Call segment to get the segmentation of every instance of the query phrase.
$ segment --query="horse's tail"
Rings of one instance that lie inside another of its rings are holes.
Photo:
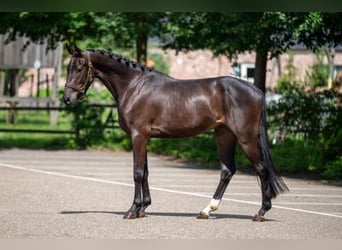
[[[274,165],[272,160],[268,143],[267,129],[266,124],[266,103],[264,103],[264,106],[260,123],[260,125],[258,137],[258,141],[261,153],[261,164],[265,169],[267,173],[267,175],[271,190],[272,198],[274,198],[279,194],[289,190],[288,188],[281,177],[277,176],[275,170]]]

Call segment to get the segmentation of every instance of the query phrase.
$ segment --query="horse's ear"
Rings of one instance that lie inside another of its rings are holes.
[[[66,45],[65,45],[67,50],[69,53],[69,54],[73,55],[74,51],[75,51],[74,46],[69,44],[70,43],[66,43]]]
[[[67,42],[66,47],[67,51],[73,56],[77,57],[81,57],[82,55],[82,50],[79,48],[74,44],[68,44]]]
[[[74,55],[78,56],[82,56],[82,50],[80,48],[79,49],[75,43],[74,45]]]

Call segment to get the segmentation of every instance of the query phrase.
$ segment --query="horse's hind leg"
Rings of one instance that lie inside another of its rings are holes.
[[[261,160],[262,159],[261,154],[260,148],[258,144],[257,139],[256,139],[246,143],[240,143],[243,150],[252,163],[255,170],[260,179],[261,183],[262,201],[262,206],[258,212],[253,218],[253,221],[265,221],[264,216],[266,212],[270,210],[272,205],[271,200],[273,196],[269,178],[269,173],[267,169],[264,165]]]
[[[218,152],[220,160],[221,168],[221,174],[219,183],[213,197],[210,202],[200,213],[196,218],[203,219],[208,219],[210,215],[210,212],[217,210],[220,202],[229,183],[236,170],[234,154],[235,152],[236,140],[235,135],[226,127],[222,126],[215,129],[215,133]]]

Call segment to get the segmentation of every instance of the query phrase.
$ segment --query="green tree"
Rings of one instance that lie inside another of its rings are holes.
[[[310,49],[315,49],[324,45],[335,46],[342,43],[342,39],[341,35],[342,29],[341,23],[342,13],[319,13],[315,12],[303,13],[264,12],[250,13],[220,13],[208,12],[194,13],[169,13],[168,16],[169,23],[166,23],[166,29],[169,30],[169,36],[164,39],[167,48],[174,48],[178,50],[210,49],[217,55],[222,54],[232,58],[240,53],[248,51],[256,51],[255,72],[254,81],[256,86],[265,92],[266,64],[268,59],[276,56],[282,53],[296,43],[301,43]]]
[[[294,55],[293,53],[289,53],[289,56],[287,64],[286,63],[285,68],[286,72],[282,74],[277,83],[277,91],[282,92],[290,91],[290,89],[292,89],[295,87],[296,83],[296,78],[297,70],[293,63],[294,59]]]
[[[98,14],[90,12],[85,13],[75,12],[11,12],[7,13],[2,13],[0,17],[1,24],[0,31],[1,34],[8,33],[7,42],[15,40],[19,36],[24,36],[29,38],[28,43],[33,42],[39,43],[47,41],[50,49],[55,47],[57,42],[66,40],[70,42],[80,41],[86,37],[92,37],[96,38],[106,33],[110,27],[115,27],[116,21],[108,22],[104,22],[109,18],[114,19],[114,17],[104,13],[100,13]]]
[[[255,84],[265,92],[266,65],[267,59],[279,55],[296,43],[301,43],[310,49],[316,49],[324,45],[335,46],[342,43],[342,13],[321,13],[315,12],[297,13],[269,12],[243,13],[187,12],[167,13],[162,12],[144,13],[83,12],[15,12],[11,13],[2,13],[0,17],[1,25],[0,34],[9,33],[8,41],[13,40],[18,36],[28,36],[32,42],[43,42],[46,38],[52,49],[58,41],[64,41],[75,42],[90,39],[94,42],[102,44],[105,48],[109,45],[113,47],[136,48],[138,62],[146,62],[147,52],[147,38],[153,36],[161,37],[165,48],[174,48],[178,50],[210,49],[217,55],[222,54],[232,58],[241,52],[256,51],[255,72]]]
[[[129,32],[131,40],[135,41],[136,54],[136,58],[137,62],[146,64],[147,60],[147,52],[148,38],[154,36],[158,36],[158,34],[162,32],[160,22],[165,17],[165,13],[161,12],[154,12],[150,13],[144,12],[140,12],[138,13],[121,13],[120,15],[124,21],[124,26],[129,27]]]
[[[325,53],[321,50],[319,50],[315,52],[316,57],[316,61],[311,67],[311,71],[306,73],[306,84],[311,87],[314,88],[327,85],[330,71],[330,69],[329,65],[324,62]]]
[[[59,41],[67,41],[72,43],[87,40],[89,44],[100,45],[107,49],[118,48],[136,48],[137,61],[146,63],[147,57],[147,45],[148,37],[156,35],[160,32],[159,20],[163,18],[165,14],[163,12],[143,13],[83,12],[13,12],[9,13],[1,13],[0,20],[2,24],[0,28],[0,34],[9,34],[7,40],[9,42],[14,40],[19,36],[25,36],[31,39],[28,42],[39,42],[48,41],[49,49],[55,47]]]

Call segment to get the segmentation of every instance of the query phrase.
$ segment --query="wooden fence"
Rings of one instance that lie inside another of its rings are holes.
[[[44,129],[40,128],[36,129],[16,128],[0,128],[0,132],[17,133],[38,133],[61,134],[74,134],[76,135],[80,132],[76,130],[51,129]],[[48,112],[52,111],[59,112],[71,110],[73,109],[65,106],[56,107],[53,106],[49,107],[48,105],[43,107],[35,106],[20,106],[16,107],[6,106],[0,106],[0,111],[3,110],[10,112],[23,111],[31,111],[44,112],[42,111]],[[104,128],[119,128],[118,121],[113,115],[113,110],[117,106],[114,104],[89,104],[89,108],[112,108],[104,124]]]

